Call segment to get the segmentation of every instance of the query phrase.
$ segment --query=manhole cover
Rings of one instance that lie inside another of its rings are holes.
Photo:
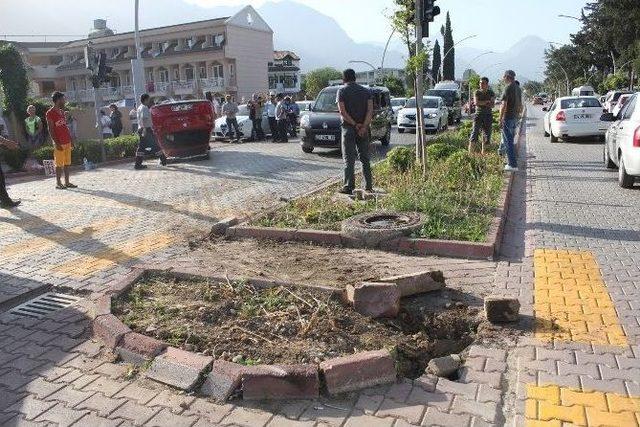
[[[377,211],[354,216],[343,221],[341,230],[344,235],[358,240],[368,247],[376,247],[382,242],[397,239],[403,236],[408,236],[420,229],[424,223],[425,218],[422,214],[415,212],[407,212]]]
[[[368,225],[375,228],[389,228],[406,225],[410,223],[411,219],[409,217],[402,215],[380,215],[366,218],[363,222]]]
[[[11,314],[39,319],[54,312],[68,307],[79,301],[81,298],[75,296],[52,292],[49,292],[32,299],[9,310]]]

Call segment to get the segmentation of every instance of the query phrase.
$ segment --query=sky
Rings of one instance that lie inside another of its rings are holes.
[[[579,22],[568,19],[558,18],[559,13],[578,17],[587,0],[437,0],[436,4],[442,9],[442,15],[436,22],[436,28],[443,24],[446,11],[450,11],[455,35],[457,39],[478,33],[478,37],[469,41],[467,46],[476,48],[503,51],[507,49],[520,39],[528,35],[537,35],[547,40],[562,43],[568,42],[570,33],[575,32],[579,29]],[[393,7],[393,0],[295,0],[334,18],[356,42],[386,42],[390,32],[375,30],[379,28],[388,29],[388,20],[384,17],[390,15]],[[183,0],[201,6],[232,5],[246,5],[248,0]],[[268,0],[249,0],[248,3],[258,6]],[[486,31],[478,31],[481,22],[486,22]]]

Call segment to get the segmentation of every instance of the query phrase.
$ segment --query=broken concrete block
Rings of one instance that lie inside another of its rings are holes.
[[[461,357],[457,354],[451,354],[443,357],[431,359],[428,364],[426,370],[427,372],[440,377],[449,377],[456,371],[461,367],[462,361]]]
[[[518,298],[491,296],[489,297],[485,297],[484,302],[485,315],[488,321],[492,323],[498,323],[513,322],[518,321],[520,305]]]
[[[395,283],[364,282],[354,286],[351,285],[347,286],[347,298],[349,302],[353,304],[354,310],[361,314],[374,318],[383,317],[396,317],[399,311],[401,295],[398,288]]]
[[[403,297],[430,292],[442,289],[445,287],[445,282],[443,274],[441,271],[425,271],[421,272],[384,278],[380,279],[379,282],[390,283],[395,283],[400,291],[401,297]]]

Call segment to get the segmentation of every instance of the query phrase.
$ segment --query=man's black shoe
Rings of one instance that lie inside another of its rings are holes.
[[[353,194],[353,190],[346,188],[341,188],[343,189],[339,190],[339,193],[344,194],[351,195]]]
[[[10,201],[0,203],[0,208],[7,209],[15,208],[21,204],[21,201],[16,201],[8,200]]]
[[[163,156],[160,157],[160,164],[163,166],[167,166],[167,157],[163,155]]]
[[[134,168],[136,170],[142,170],[147,169],[147,166],[145,165],[135,165]]]

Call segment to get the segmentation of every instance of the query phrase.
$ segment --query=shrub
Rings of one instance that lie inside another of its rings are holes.
[[[396,147],[389,152],[387,157],[389,166],[393,171],[403,173],[407,172],[408,170],[412,168],[415,162],[415,150],[411,147]]]
[[[32,152],[32,156],[40,163],[42,164],[44,160],[52,160],[53,158],[53,153],[54,149],[52,145],[48,144],[50,145],[44,145],[36,149]]]
[[[117,138],[109,139],[105,141],[105,146],[107,157],[110,160],[136,156],[135,155],[136,149],[138,142],[138,135],[124,135]]]
[[[438,142],[427,147],[427,157],[430,162],[437,162],[447,158],[461,149],[454,145]]]
[[[13,171],[21,171],[29,154],[29,150],[25,148],[19,148],[14,150],[10,149],[5,149],[3,148],[1,152],[3,156],[5,161],[9,167]]]
[[[480,162],[478,157],[465,151],[460,150],[452,154],[445,162],[445,167],[447,175],[446,180],[446,184],[452,189],[460,188],[464,184],[468,184],[469,182],[478,180],[482,174],[482,168],[479,164]]]

